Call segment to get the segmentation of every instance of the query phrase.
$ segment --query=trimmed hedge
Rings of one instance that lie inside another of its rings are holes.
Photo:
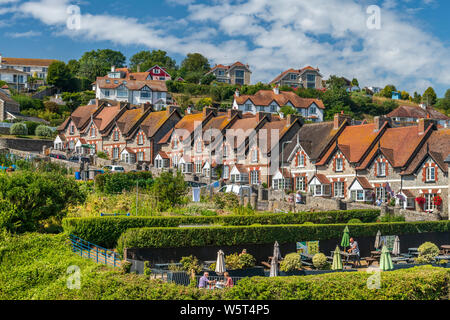
[[[380,289],[369,289],[367,283],[373,283],[368,279],[373,275],[365,272],[336,273],[313,276],[264,278],[260,277],[243,279],[233,288],[223,293],[223,299],[242,300],[368,300],[434,300],[449,299],[449,292],[450,270],[425,266],[391,272],[380,272]]]
[[[63,224],[64,229],[67,233],[76,235],[81,238],[99,245],[111,248],[115,246],[121,234],[128,229],[132,228],[153,227],[177,227],[181,225],[210,225],[239,226],[247,226],[255,224],[272,225],[302,224],[306,222],[310,222],[322,224],[346,223],[352,219],[359,219],[364,222],[375,222],[380,213],[380,210],[350,210],[348,211],[333,211],[312,213],[308,212],[287,214],[264,214],[248,216],[238,216],[234,215],[228,216],[200,217],[186,217],[182,216],[176,217],[110,217],[68,218],[64,219]]]
[[[159,248],[182,247],[217,246],[251,244],[264,244],[277,242],[281,244],[295,242],[300,238],[304,241],[315,240],[327,240],[341,237],[346,224],[337,224],[333,225],[285,225],[263,226],[220,227],[198,228],[144,228],[130,229],[123,233],[118,242],[118,250],[122,253],[124,248]],[[427,232],[449,232],[450,221],[434,221],[432,222],[412,222],[357,224],[349,225],[350,233],[353,237],[376,236],[379,229],[382,234],[411,234]]]

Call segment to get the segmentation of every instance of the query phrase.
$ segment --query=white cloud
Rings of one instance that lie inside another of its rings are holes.
[[[28,31],[26,32],[8,33],[6,33],[6,36],[13,38],[27,38],[36,37],[42,35],[42,33],[40,32],[32,31]]]
[[[58,34],[90,40],[109,41],[123,45],[137,45],[166,50],[171,53],[184,54],[191,52],[201,52],[215,63],[229,63],[237,60],[250,64],[253,70],[253,82],[260,81],[269,82],[280,72],[289,68],[299,68],[307,65],[318,66],[324,75],[337,74],[349,77],[358,77],[361,84],[380,86],[390,82],[405,90],[422,90],[430,84],[450,84],[450,51],[440,41],[421,29],[416,22],[404,19],[397,10],[387,9],[396,7],[400,0],[384,0],[381,15],[381,30],[368,30],[366,23],[367,19],[366,6],[355,0],[238,0],[212,1],[208,4],[198,4],[190,0],[165,0],[171,4],[188,6],[189,14],[182,22],[190,32],[188,36],[178,36],[173,32],[152,22],[143,24],[138,19],[106,15],[82,14],[80,30],[72,31],[65,28],[68,16],[67,9],[70,0],[38,0],[24,3],[17,8],[18,12],[37,19],[50,26],[57,27]],[[434,1],[424,0],[428,5]]]

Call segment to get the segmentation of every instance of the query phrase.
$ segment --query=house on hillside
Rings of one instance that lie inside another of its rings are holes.
[[[438,126],[445,128],[450,128],[450,117],[445,115],[433,108],[422,104],[419,106],[401,106],[389,113],[387,117],[392,119],[393,123],[397,125],[416,125],[419,120],[424,118],[431,119],[436,121]]]
[[[283,72],[270,82],[271,85],[280,86],[288,86],[294,88],[306,88],[323,89],[323,76],[318,68],[314,68],[310,66],[300,69],[290,69]]]
[[[155,110],[160,110],[167,106],[169,98],[165,81],[159,80],[152,80],[151,72],[142,72],[132,73],[128,68],[118,68],[112,67],[110,72],[104,77],[98,77],[96,81],[93,85],[93,89],[96,93],[96,99],[108,99],[123,102],[128,102],[134,105],[139,105],[148,103],[152,104]]]
[[[156,65],[145,71],[148,72],[150,74],[151,78],[151,80],[154,80],[167,81],[172,79],[170,74],[168,73],[166,69],[157,65]]]
[[[210,74],[214,74],[216,77],[216,81],[219,82],[230,84],[246,85],[250,85],[251,81],[251,75],[252,73],[250,69],[249,65],[245,65],[240,62],[236,62],[233,64],[228,66],[220,64],[213,67],[206,75]]]
[[[12,68],[6,69],[0,69],[0,81],[4,81],[5,82],[9,85],[17,90],[21,90],[29,88],[28,87],[28,80],[29,76],[28,73],[20,71],[21,70],[11,69]]]
[[[35,58],[30,59],[26,58],[11,58],[3,57],[0,53],[0,69],[11,69],[24,72],[30,77],[36,75],[37,77],[46,81],[48,73],[48,69],[51,64],[58,60],[48,59],[33,59]]]
[[[239,91],[236,92],[233,103],[233,109],[239,110],[245,113],[250,113],[255,114],[258,112],[279,113],[281,108],[284,106],[289,106],[297,110],[302,117],[313,122],[322,122],[324,118],[324,113],[325,107],[322,101],[317,99],[310,99],[302,98],[293,92],[280,91],[276,86],[273,90],[260,90],[254,95],[240,95]]]

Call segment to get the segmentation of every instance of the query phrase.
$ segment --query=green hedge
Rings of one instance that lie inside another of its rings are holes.
[[[380,273],[380,289],[369,289],[367,285],[372,274],[364,272],[340,273],[327,274],[316,276],[292,277],[262,278],[263,277],[242,279],[233,289],[224,292],[223,299],[242,300],[434,300],[449,299],[449,289],[450,273],[448,269],[426,266],[390,272],[384,272]]]
[[[262,226],[221,227],[195,228],[142,228],[130,229],[123,233],[118,241],[118,248],[121,253],[124,248],[151,248],[217,246],[251,244],[265,244],[277,241],[281,244],[300,241],[340,239],[346,224],[336,224],[334,225],[284,225]],[[449,232],[450,221],[434,221],[432,222],[407,222],[359,224],[349,225],[350,235],[353,237],[376,236],[379,229],[382,234],[411,234],[427,232]]]
[[[264,214],[248,216],[234,216],[196,217],[112,217],[78,218],[68,218],[64,219],[63,224],[64,229],[67,233],[76,235],[95,244],[112,248],[116,245],[118,239],[123,232],[130,228],[153,227],[177,227],[181,225],[203,225],[212,224],[228,226],[246,226],[255,224],[270,225],[301,224],[307,222],[322,224],[347,223],[350,219],[359,219],[364,222],[375,222],[380,213],[378,210],[351,210],[347,211],[333,211],[312,213],[308,212],[288,214]]]

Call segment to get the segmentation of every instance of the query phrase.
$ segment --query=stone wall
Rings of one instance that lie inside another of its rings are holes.
[[[0,148],[14,149],[16,150],[33,152],[42,153],[44,147],[49,148],[53,147],[53,141],[51,140],[24,139],[6,138],[0,138]]]

